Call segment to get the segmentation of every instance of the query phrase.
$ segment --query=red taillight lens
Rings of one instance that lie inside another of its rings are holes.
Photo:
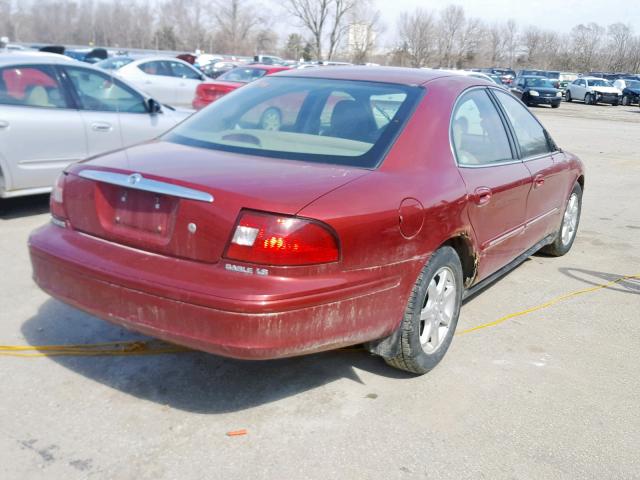
[[[54,184],[50,197],[50,211],[54,224],[61,226],[66,226],[66,221],[67,215],[64,206],[64,184],[67,176],[63,173],[61,173]]]
[[[336,238],[328,228],[316,222],[303,219],[256,212],[243,212],[238,222],[232,239],[226,253],[227,258],[251,263],[287,266],[307,265],[334,262],[339,259],[339,250]]]

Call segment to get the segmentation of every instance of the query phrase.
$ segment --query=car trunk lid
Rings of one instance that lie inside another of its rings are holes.
[[[64,189],[66,211],[72,228],[87,234],[132,247],[161,254],[212,263],[217,262],[223,254],[241,209],[250,209],[293,215],[318,197],[366,174],[367,170],[349,167],[272,159],[197,148],[164,142],[153,142],[103,156],[71,167]]]

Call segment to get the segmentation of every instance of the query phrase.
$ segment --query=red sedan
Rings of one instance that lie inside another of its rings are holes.
[[[214,81],[203,82],[198,85],[196,91],[196,95],[192,104],[194,109],[199,110],[234,90],[267,75],[291,69],[290,67],[275,65],[249,65],[235,68],[221,75]]]
[[[156,337],[220,355],[246,359],[264,359],[299,355],[362,343],[393,366],[417,373],[427,372],[441,360],[453,339],[462,299],[483,287],[540,249],[559,257],[572,247],[580,217],[584,175],[581,160],[559,148],[545,129],[519,100],[486,80],[434,70],[355,67],[288,71],[253,82],[186,120],[160,139],[70,166],[59,179],[51,197],[52,222],[32,233],[29,243],[35,282],[54,297],[104,319]],[[260,119],[265,110],[280,108],[287,112],[278,128],[261,128]]]

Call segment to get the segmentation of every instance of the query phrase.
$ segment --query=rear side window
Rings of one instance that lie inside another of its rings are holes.
[[[463,166],[488,165],[513,160],[513,156],[506,131],[502,121],[496,109],[485,90],[481,89],[475,89],[464,94],[459,100],[453,113],[451,132],[453,144],[458,163]]]
[[[159,61],[150,61],[138,65],[138,68],[145,73],[149,75],[162,76],[173,76],[173,74],[170,67],[169,62]]]
[[[496,95],[503,107],[514,129],[521,153],[523,158],[547,154],[551,151],[544,129],[527,108],[513,97],[500,91],[495,91]]]
[[[44,108],[64,108],[68,107],[63,91],[52,67],[45,65],[39,66],[29,66],[7,67],[0,70],[0,104],[26,106]]]

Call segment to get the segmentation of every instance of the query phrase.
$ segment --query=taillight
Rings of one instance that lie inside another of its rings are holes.
[[[272,214],[252,212],[243,212],[236,226],[233,237],[226,251],[226,258],[253,263],[271,265],[292,266],[316,264],[334,262],[339,259],[339,250],[337,240],[329,228],[315,221]]]
[[[66,178],[66,174],[61,173],[58,177],[53,187],[50,197],[50,211],[52,218],[52,223],[62,227],[66,227],[66,221],[67,217],[64,205],[64,185]]]

